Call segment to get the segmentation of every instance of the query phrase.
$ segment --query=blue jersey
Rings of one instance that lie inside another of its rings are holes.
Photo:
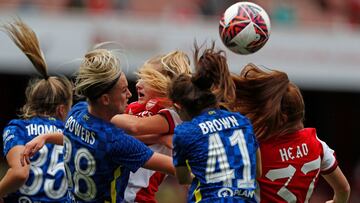
[[[67,186],[67,181],[65,175],[63,156],[63,146],[47,144],[31,158],[30,170],[29,177],[25,184],[17,191],[9,195],[5,198],[5,202],[64,202],[66,198]],[[61,132],[64,126],[62,121],[59,120],[52,117],[36,117],[26,120],[22,120],[18,119],[10,121],[10,122],[4,130],[3,136],[4,148],[5,157],[12,148],[18,145],[24,145],[38,135],[51,132]]]
[[[86,102],[79,102],[72,108],[66,121],[64,133],[65,167],[68,179],[69,189],[69,202],[119,202],[123,201],[124,191],[127,184],[130,171],[134,172],[148,161],[153,154],[151,150],[142,143],[134,138],[128,135],[122,130],[116,127],[110,123],[93,116],[88,111],[88,106]]]
[[[256,179],[256,153],[258,146],[256,139],[253,132],[252,126],[247,118],[238,113],[234,113],[222,110],[209,110],[204,112],[190,121],[181,123],[175,129],[173,140],[174,149],[173,156],[174,167],[187,166],[195,176],[188,194],[188,202],[256,202],[255,197]]]

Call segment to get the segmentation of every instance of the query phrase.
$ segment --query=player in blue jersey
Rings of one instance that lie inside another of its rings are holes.
[[[124,197],[124,191],[128,181],[130,171],[135,172],[140,167],[165,172],[169,174],[174,174],[175,172],[172,162],[171,157],[159,154],[152,151],[142,143],[129,135],[109,122],[114,115],[123,113],[127,105],[128,98],[132,96],[128,89],[128,84],[125,75],[121,70],[119,60],[111,51],[104,49],[96,49],[87,53],[81,65],[76,80],[75,92],[79,95],[87,98],[87,102],[80,102],[73,106],[65,124],[64,136],[60,133],[42,135],[27,144],[27,148],[24,152],[24,158],[20,158],[22,162],[28,162],[28,157],[31,157],[35,151],[43,146],[44,142],[57,143],[61,144],[64,140],[65,156],[65,167],[67,174],[69,186],[69,197],[68,202],[122,202]]]
[[[109,122],[115,114],[124,113],[128,100],[131,96],[125,74],[121,71],[119,59],[111,51],[104,49],[96,49],[86,53],[80,68],[76,79],[75,90],[78,95],[86,97],[87,102],[80,102],[73,106],[66,121],[64,133],[65,162],[65,166],[67,173],[70,193],[69,198],[76,202],[121,202],[124,197],[124,190],[127,184],[130,171],[134,172],[140,167],[161,171],[172,174],[175,172],[172,162],[171,157],[159,154],[152,151],[141,142],[126,133]]]
[[[4,202],[65,202],[67,195],[67,184],[65,173],[63,158],[63,146],[47,144],[29,160],[31,165],[21,166],[19,159],[26,143],[40,134],[51,132],[61,132],[64,126],[63,122],[72,104],[72,83],[65,77],[49,76],[47,72],[47,66],[42,53],[35,33],[24,23],[20,20],[17,20],[12,23],[3,26],[4,29],[14,42],[29,59],[41,75],[41,78],[37,78],[30,81],[26,89],[26,102],[22,109],[22,113],[21,118],[10,121],[4,130],[3,135],[4,148],[3,151],[6,157],[9,168],[0,183],[0,197],[5,197]]]
[[[191,76],[183,74],[178,77],[174,80],[170,89],[170,97],[184,122],[176,127],[173,140],[174,149],[173,158],[173,162],[176,168],[176,175],[180,183],[185,184],[191,183],[191,187],[188,194],[188,202],[256,202],[255,198],[256,178],[260,173],[259,168],[260,159],[257,141],[253,132],[252,126],[248,119],[239,113],[234,113],[224,110],[220,110],[218,101],[215,95],[210,89],[215,81],[219,80],[217,73],[226,61],[221,51],[216,52],[213,47],[205,50],[200,58],[198,56],[199,50],[195,50],[196,68],[196,72]]]

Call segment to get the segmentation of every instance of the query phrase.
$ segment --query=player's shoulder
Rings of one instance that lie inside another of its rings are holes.
[[[11,119],[5,127],[5,129],[16,128],[25,128],[25,127],[29,122],[29,120],[23,119],[12,119],[12,121]]]
[[[181,123],[182,124],[176,126],[174,130],[174,134],[173,141],[180,142],[181,142],[192,139],[193,136],[201,132],[200,131],[200,130],[197,124],[197,123],[192,120],[190,121],[185,121]]]
[[[111,123],[104,122],[103,125],[99,131],[100,132],[105,134],[104,136],[108,138],[110,142],[111,141],[125,139],[129,136],[123,129],[117,127]]]
[[[316,129],[314,128],[304,128],[300,130],[298,130],[298,131],[293,134],[295,134],[301,138],[304,139],[309,139],[318,140],[317,135]]]
[[[174,131],[176,135],[177,132],[178,133],[191,130],[196,129],[197,125],[197,122],[193,122],[195,121],[193,120],[189,121],[184,121],[179,125],[176,126]]]
[[[80,101],[78,102],[72,106],[72,107],[69,114],[73,113],[74,112],[78,112],[76,111],[87,109],[88,105],[89,104],[85,101]]]
[[[235,125],[242,128],[247,127],[253,128],[252,127],[250,120],[247,117],[243,115],[238,112],[232,112],[227,110],[221,109],[216,109],[218,110],[210,111],[209,110],[208,115],[202,115],[206,118],[204,119],[220,119],[221,121],[225,121],[224,120],[232,122],[237,124]]]
[[[251,123],[249,119],[245,116],[242,114],[238,112],[233,112],[226,110],[220,110],[223,114],[224,116],[228,117],[232,117],[236,118],[239,123],[239,124],[246,125],[250,125]]]

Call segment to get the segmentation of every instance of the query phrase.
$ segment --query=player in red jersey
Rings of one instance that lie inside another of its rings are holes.
[[[147,144],[152,150],[166,155],[171,156],[171,149],[167,146],[171,145],[172,136],[175,126],[181,122],[180,118],[171,106],[171,102],[168,98],[167,90],[172,78],[182,73],[191,74],[190,61],[186,53],[179,51],[173,51],[166,54],[153,57],[144,63],[137,73],[139,79],[136,85],[138,96],[138,101],[131,103],[126,110],[127,115],[124,114],[115,116],[112,120],[112,123],[134,135],[140,140]],[[125,191],[125,202],[145,202],[149,203],[156,202],[155,194],[158,190],[158,186],[162,183],[166,176],[164,173],[154,171],[140,168],[142,169],[130,174],[128,185]]]
[[[310,198],[320,175],[327,181],[334,191],[333,199],[326,202],[347,202],[350,194],[350,187],[346,178],[340,169],[333,150],[324,142],[319,139],[314,128],[304,128],[303,122],[304,116],[304,102],[300,90],[294,83],[290,82],[286,73],[279,71],[261,69],[253,64],[247,64],[239,76],[235,75],[233,77],[236,87],[237,100],[229,107],[234,111],[239,111],[248,117],[252,122],[254,127],[254,131],[259,141],[262,160],[262,176],[258,179],[260,187],[260,198],[261,202],[278,202],[276,203],[288,202],[299,203],[308,202]]]

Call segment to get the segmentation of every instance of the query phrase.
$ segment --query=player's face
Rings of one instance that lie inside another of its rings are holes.
[[[147,83],[140,79],[137,83],[136,86],[138,97],[138,103],[143,104],[144,104],[151,99],[155,98],[159,96],[158,92],[156,91],[152,88]]]
[[[128,88],[128,82],[124,73],[122,73],[117,83],[114,87],[109,94],[111,99],[111,103],[109,106],[114,114],[124,113],[128,103],[128,99],[132,96],[131,93]]]

